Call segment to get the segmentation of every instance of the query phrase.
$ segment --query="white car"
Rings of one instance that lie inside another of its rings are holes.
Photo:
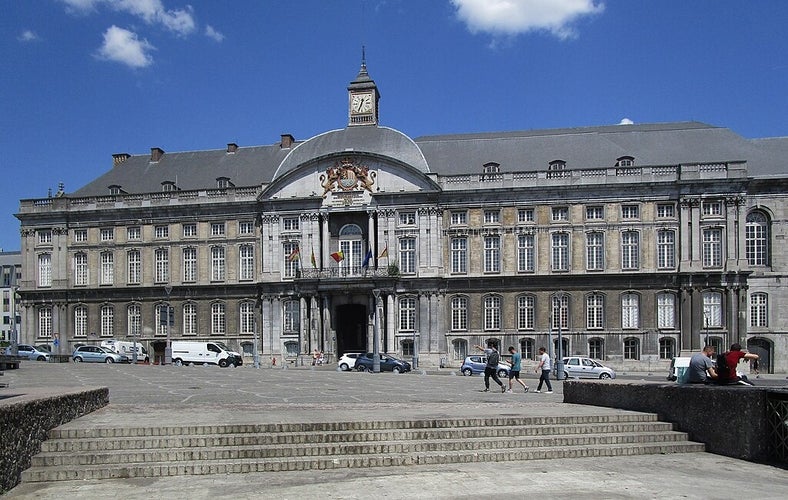
[[[355,352],[357,353],[345,353],[339,358],[338,363],[339,368],[343,371],[350,371],[354,369],[356,364],[356,360],[362,353]]]
[[[603,365],[599,362],[590,358],[581,356],[563,357],[564,379],[573,378],[616,379],[616,374],[614,370]]]

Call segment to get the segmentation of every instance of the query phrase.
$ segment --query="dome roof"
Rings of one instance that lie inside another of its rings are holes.
[[[411,138],[400,132],[391,128],[374,126],[353,126],[323,133],[313,137],[297,146],[285,157],[276,170],[273,181],[302,165],[311,161],[335,154],[350,153],[366,153],[391,158],[408,165],[424,173],[429,173],[429,167],[420,148]]]

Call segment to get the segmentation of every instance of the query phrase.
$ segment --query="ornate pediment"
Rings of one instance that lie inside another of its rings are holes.
[[[344,158],[337,161],[326,169],[325,173],[321,174],[319,178],[323,191],[324,199],[330,192],[344,192],[361,191],[365,190],[372,194],[375,181],[376,173],[372,171],[365,165],[359,164],[349,158]]]

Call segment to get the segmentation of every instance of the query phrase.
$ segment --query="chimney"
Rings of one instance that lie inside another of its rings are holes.
[[[281,137],[280,148],[284,149],[288,149],[292,147],[292,145],[295,141],[294,137],[290,134],[282,134]]]
[[[226,152],[229,153],[234,153],[237,151],[238,147],[239,146],[235,143],[228,143],[227,146]]]
[[[151,148],[151,153],[150,162],[158,162],[162,157],[165,153],[165,151],[160,148],[156,147],[152,147],[154,148]]]
[[[116,166],[126,161],[127,159],[131,157],[131,155],[127,153],[117,153],[119,154],[114,154],[112,155],[113,159],[113,166]]]

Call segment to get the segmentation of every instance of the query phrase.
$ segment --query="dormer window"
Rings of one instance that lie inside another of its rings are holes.
[[[169,192],[178,191],[179,189],[175,184],[173,181],[165,181],[163,182],[162,183],[162,191],[165,192]]]
[[[216,179],[217,181],[217,188],[220,189],[226,189],[232,187],[234,187],[234,185],[230,180],[229,178],[225,177],[220,177]]]
[[[549,162],[548,165],[548,171],[547,178],[553,178],[562,177],[570,174],[566,170],[566,161],[557,159]]]
[[[483,174],[481,180],[483,181],[500,180],[500,164],[494,162],[490,162],[483,165]]]
[[[616,165],[614,166],[621,167],[632,167],[635,165],[635,161],[634,157],[630,156],[621,156],[623,157],[619,157],[616,161]]]
[[[108,186],[110,194],[111,195],[118,195],[125,194],[125,191],[123,191],[121,186],[119,185],[112,185]]]

